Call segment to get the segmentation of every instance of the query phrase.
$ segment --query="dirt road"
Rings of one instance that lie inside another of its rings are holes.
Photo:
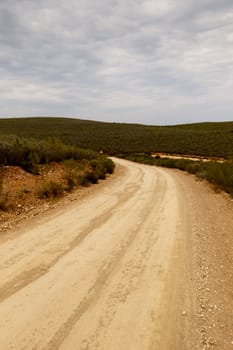
[[[149,350],[215,349],[228,350],[233,349],[232,278],[232,202],[221,194],[215,194],[203,184],[197,183],[193,177],[174,171],[141,165],[117,159],[116,176],[97,186],[79,201],[54,210],[49,214],[27,222],[19,228],[0,239],[0,349],[80,350]]]

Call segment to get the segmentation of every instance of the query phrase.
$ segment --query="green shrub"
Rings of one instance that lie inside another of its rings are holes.
[[[87,174],[83,174],[85,175],[79,175],[77,179],[78,186],[79,185],[86,187],[89,186],[90,182],[88,181]]]
[[[186,171],[187,171],[192,174],[197,174],[200,168],[200,166],[199,162],[195,161],[196,162],[190,162],[187,166]]]
[[[86,174],[86,178],[88,182],[94,184],[98,183],[98,179],[100,178],[98,173],[93,171],[88,172]]]
[[[27,171],[35,173],[38,173],[38,164],[45,164],[49,163],[53,161],[59,162],[69,160],[69,162],[65,163],[65,166],[71,167],[75,167],[75,161],[84,161],[82,160],[90,161],[97,158],[98,154],[93,151],[89,150],[81,149],[74,146],[66,145],[59,140],[54,139],[46,141],[40,141],[26,138],[22,139],[12,137],[10,138],[6,138],[0,142],[0,165],[16,165],[20,166]]]
[[[65,179],[67,184],[65,188],[65,190],[69,192],[69,191],[73,191],[72,190],[75,186],[77,183],[77,179],[75,179],[74,175],[71,173],[67,174],[66,175],[64,178]]]
[[[38,189],[37,194],[38,192],[38,197],[42,199],[45,198],[54,198],[62,195],[64,188],[62,184],[54,182],[55,181],[49,181],[42,183]]]
[[[106,173],[112,174],[114,170],[115,166],[114,162],[111,159],[107,158],[102,158],[102,163],[105,169]]]
[[[78,164],[77,161],[76,161],[72,158],[70,159],[66,159],[62,162],[63,166],[67,169],[73,169],[77,168]]]

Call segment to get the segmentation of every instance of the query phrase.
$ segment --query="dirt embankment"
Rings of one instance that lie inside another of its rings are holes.
[[[40,174],[36,175],[31,174],[25,171],[21,168],[17,166],[6,166],[2,168],[1,178],[2,182],[1,187],[1,198],[5,205],[4,210],[0,210],[0,232],[5,231],[15,226],[16,223],[26,219],[40,214],[50,208],[54,207],[55,202],[54,199],[40,199],[39,192],[40,188],[45,182],[54,181],[59,184],[64,184],[65,169],[55,162],[48,166],[41,166],[40,170]]]
[[[65,163],[51,162],[50,164],[40,165],[37,168],[37,175],[27,172],[18,166],[5,166],[1,168],[0,179],[0,232],[4,232],[12,228],[18,223],[31,217],[39,215],[66,202],[72,201],[83,192],[83,186],[87,187],[91,184],[90,180],[84,181],[85,176],[90,170],[88,165],[84,166],[78,162],[72,161]],[[81,187],[80,178],[83,182]],[[96,182],[102,180],[96,179]]]
[[[29,220],[14,230],[5,232],[0,239],[0,343],[4,350],[13,349],[79,349],[83,350],[100,349],[146,350],[152,349],[171,350],[201,350],[205,349],[230,350],[233,346],[232,247],[233,203],[227,196],[214,193],[206,184],[198,182],[194,177],[177,171],[156,168],[116,159],[116,172],[109,180],[91,188],[62,199],[59,206],[45,214]]]

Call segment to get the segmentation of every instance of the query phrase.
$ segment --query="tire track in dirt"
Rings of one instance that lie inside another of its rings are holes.
[[[124,204],[125,200],[129,197],[137,194],[137,188],[130,183],[124,187],[124,191],[120,191],[117,195],[118,199],[116,203],[110,207],[107,208],[104,212],[90,220],[86,226],[86,227],[81,228],[77,235],[68,244],[67,248],[62,247],[56,249],[54,256],[51,256],[50,261],[47,256],[47,261],[43,264],[39,261],[37,266],[23,271],[13,278],[6,283],[1,285],[0,290],[0,302],[12,295],[22,288],[33,282],[44,274],[47,273],[50,268],[57,263],[58,260],[70,252],[78,246],[92,231],[94,227],[99,229],[114,212],[117,208],[119,209]],[[21,257],[24,258],[26,254],[22,253],[21,254],[17,254],[9,259],[4,261],[3,256],[1,256],[0,261],[0,265],[2,269],[7,268],[11,265],[18,265]],[[25,265],[31,265],[33,261],[27,261]],[[43,251],[46,255],[46,250],[43,245]],[[51,250],[48,246],[48,250],[51,254]],[[40,251],[37,253],[41,255],[42,251]],[[138,181],[140,182],[140,174]],[[64,216],[64,222],[66,219]],[[0,253],[1,251],[1,245],[0,247]]]
[[[218,232],[229,243],[231,238],[227,222],[232,222],[232,213],[223,200],[216,204],[214,196],[207,191],[190,176],[174,171],[141,165],[121,160],[116,160],[117,167],[124,169],[117,177],[108,180],[98,191],[85,197],[82,201],[54,211],[51,215],[37,219],[37,223],[28,221],[19,232],[0,243],[0,289],[2,293],[0,304],[0,347],[5,350],[68,350],[72,349],[89,350],[171,350],[196,350],[214,347],[219,350],[229,350],[230,338],[230,310],[225,324],[219,333],[213,324],[219,325],[218,316],[223,321],[225,307],[233,302],[229,300],[230,285],[221,289],[223,296],[218,304],[216,298],[220,292],[221,281],[227,278],[226,273],[215,283],[214,278],[219,275],[216,265],[220,256],[223,265],[224,254],[218,251],[218,245],[228,250],[227,266],[230,266],[230,248],[217,240]],[[207,304],[220,305],[219,309],[213,309]],[[208,273],[210,279],[203,280],[202,275]],[[225,212],[227,223],[221,224]],[[206,308],[200,311],[200,300]],[[220,207],[225,208],[223,213],[219,213]],[[204,260],[208,266],[201,265]],[[211,215],[217,212],[219,217]]]
[[[143,220],[133,228],[125,241],[121,243],[119,249],[113,252],[110,258],[103,262],[103,265],[98,273],[98,278],[95,283],[88,292],[86,297],[74,311],[46,346],[42,350],[50,350],[59,348],[63,341],[69,334],[76,323],[94,302],[96,303],[99,298],[101,298],[102,291],[110,280],[114,279],[114,275],[118,272],[122,260],[130,248],[138,238],[138,235],[141,234],[141,230],[145,225],[148,220],[150,225],[151,223],[150,218],[153,213],[149,207],[144,207],[141,213]],[[152,245],[148,243],[155,239],[154,238],[154,233],[145,238],[147,243],[144,250],[140,249],[138,254],[139,256],[134,257],[135,262],[128,263],[124,269],[123,274],[124,275],[140,276],[145,268],[143,263],[147,257],[149,251]],[[122,283],[117,286],[117,291],[113,293],[112,298],[115,299],[124,299],[130,291],[129,285],[125,290]],[[163,198],[164,192],[161,191],[160,196],[157,197],[157,201],[154,209],[161,205]],[[111,317],[114,317],[113,309],[111,309]],[[130,287],[133,288],[134,281]],[[159,239],[156,235],[155,240]],[[160,214],[159,209],[157,214]]]
[[[14,252],[8,260],[12,259],[13,268],[10,275],[11,280],[14,273],[19,276],[18,269],[25,273],[26,262],[35,261],[41,268],[52,262],[54,258],[54,250],[60,250],[63,243],[65,251],[59,252],[59,259],[40,275],[34,274],[38,271],[33,271],[35,279],[25,286],[21,285],[16,292],[1,302],[0,328],[6,331],[8,336],[0,340],[5,349],[29,349],[33,347],[39,349],[52,349],[62,347],[66,340],[82,319],[92,312],[92,307],[99,304],[103,299],[107,301],[103,308],[106,328],[96,326],[100,341],[106,342],[108,338],[106,331],[115,321],[120,304],[129,298],[138,284],[145,284],[143,280],[147,270],[154,269],[155,288],[157,283],[161,288],[159,280],[164,274],[164,267],[169,256],[170,234],[173,238],[173,219],[171,219],[171,230],[164,236],[156,229],[157,225],[164,233],[168,227],[166,207],[169,209],[170,191],[173,184],[170,178],[151,168],[144,168],[135,164],[128,168],[128,164],[123,161],[118,161],[121,165],[127,164],[127,171],[124,177],[115,183],[111,192],[105,195],[101,194],[99,198],[93,198],[97,210],[104,202],[103,209],[98,211],[94,219],[89,220],[83,216],[84,224],[73,221],[74,212],[69,212],[69,219],[78,228],[74,230],[77,235],[72,238],[62,233],[62,227],[66,232],[69,222],[63,218],[57,223],[60,216],[56,216],[55,222],[47,220],[38,231],[38,238],[42,237],[35,256],[29,254],[35,233],[29,232],[1,245],[2,250],[8,244],[14,248]],[[48,233],[50,239],[44,238],[44,233],[54,226],[56,222],[56,230],[52,233]],[[28,260],[22,256],[24,249],[29,256]],[[9,326],[14,334],[14,338],[9,337]],[[176,194],[174,193],[172,204],[176,205]],[[150,297],[148,309],[152,308],[152,301]],[[50,248],[52,252],[51,256],[45,254]],[[32,311],[25,309],[25,305],[30,305]],[[13,311],[18,317],[12,319],[11,315]],[[80,242],[79,230],[84,238]],[[56,241],[61,234],[62,239],[60,243]],[[85,209],[93,204],[87,202]],[[178,213],[174,209],[174,219]],[[75,240],[75,247],[70,248]],[[151,261],[148,267],[146,261]],[[146,280],[150,278],[151,270]],[[21,238],[25,244],[23,248]],[[162,238],[164,244],[159,243]],[[89,210],[90,216],[94,213]],[[60,225],[64,220],[64,226]],[[168,249],[166,254],[164,248]],[[43,290],[47,292],[41,294]]]

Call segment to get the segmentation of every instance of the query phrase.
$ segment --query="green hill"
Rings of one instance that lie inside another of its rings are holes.
[[[38,139],[59,138],[64,142],[75,146],[97,150],[103,149],[106,152],[112,154],[138,152],[161,152],[181,154],[193,154],[203,156],[233,158],[233,122],[203,123],[168,126],[150,126],[137,124],[109,123],[84,120],[77,119],[45,117],[35,118],[18,118],[0,119],[0,140],[5,138],[9,135],[15,135],[18,137],[29,137]]]

